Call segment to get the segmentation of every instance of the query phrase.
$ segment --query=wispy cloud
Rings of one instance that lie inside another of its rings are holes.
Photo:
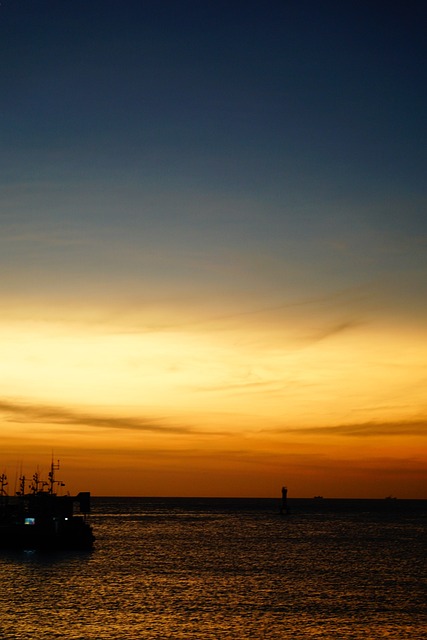
[[[98,415],[89,412],[75,411],[67,408],[54,406],[19,403],[0,400],[0,412],[6,415],[6,421],[20,423],[28,422],[34,424],[52,424],[74,426],[83,426],[97,428],[162,433],[187,434],[194,432],[190,427],[165,424],[162,418],[155,419],[149,418],[138,418],[128,417],[118,418],[114,416]]]
[[[391,421],[377,422],[353,423],[329,426],[302,428],[283,427],[274,431],[277,433],[295,434],[311,436],[333,436],[356,437],[398,436],[427,436],[427,419],[422,419],[418,420],[413,420]]]

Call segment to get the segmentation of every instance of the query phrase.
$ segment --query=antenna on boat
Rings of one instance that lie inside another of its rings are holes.
[[[60,466],[59,459],[55,465],[54,461],[52,456],[51,467],[50,471],[48,474],[48,493],[53,495],[54,491],[54,487],[55,483],[59,485],[60,486],[65,486],[63,482],[61,481],[55,480],[55,471],[59,470]]]

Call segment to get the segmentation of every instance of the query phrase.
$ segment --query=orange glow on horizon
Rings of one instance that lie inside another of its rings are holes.
[[[303,497],[320,493],[335,497],[380,497],[384,494],[425,498],[425,408],[422,375],[427,349],[420,348],[420,335],[379,332],[374,327],[345,327],[323,332],[325,337],[308,339],[311,329],[300,317],[300,339],[295,338],[295,325],[283,330],[284,340],[249,324],[213,326],[137,332],[123,325],[121,331],[91,324],[43,323],[3,323],[0,327],[0,347],[4,356],[0,365],[3,463],[15,475],[17,462],[38,465],[52,449],[62,459],[64,470],[74,485],[89,484],[92,493],[106,495],[149,495],[274,496],[283,483],[290,485],[294,496]]]

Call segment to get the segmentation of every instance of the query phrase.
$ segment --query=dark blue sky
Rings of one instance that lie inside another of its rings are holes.
[[[414,252],[406,249],[416,239],[416,260],[422,260],[418,240],[426,233],[425,194],[427,93],[426,88],[426,6],[425,2],[327,1],[220,2],[216,1],[6,0],[0,6],[1,178],[6,191],[3,212],[5,223],[47,234],[44,262],[51,251],[48,235],[54,229],[90,237],[109,232],[105,245],[140,240],[142,249],[186,253],[198,245],[219,260],[222,251],[242,250],[276,256],[287,255],[313,274],[316,288],[323,268],[325,277],[351,273],[350,281],[369,278],[373,262],[381,261],[381,271],[413,269]],[[367,252],[370,260],[355,264],[337,252],[336,247],[351,247],[359,257]],[[28,248],[25,243],[14,248],[23,269]],[[68,270],[55,253],[51,263],[60,269]],[[404,261],[396,266],[396,253]]]
[[[425,33],[427,10],[424,2],[262,2],[74,1],[11,0],[2,3],[0,18],[3,147],[11,160],[18,154],[44,152],[40,165],[49,164],[47,153],[64,152],[63,162],[106,169],[133,168],[156,175],[165,168],[168,179],[184,179],[187,170],[203,181],[218,180],[223,187],[265,188],[279,193],[288,181],[297,186],[308,178],[334,181],[336,190],[389,189],[396,183],[409,190],[418,189],[425,165],[426,59]]]

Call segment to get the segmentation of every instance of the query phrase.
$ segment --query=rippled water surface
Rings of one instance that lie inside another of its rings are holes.
[[[92,523],[97,540],[93,553],[0,552],[0,638],[7,640],[58,638],[70,640],[139,639],[288,639],[358,639],[419,640],[427,636],[426,579],[425,549],[427,522],[425,501],[291,501],[291,516],[279,516],[277,500],[150,499],[93,499]]]

